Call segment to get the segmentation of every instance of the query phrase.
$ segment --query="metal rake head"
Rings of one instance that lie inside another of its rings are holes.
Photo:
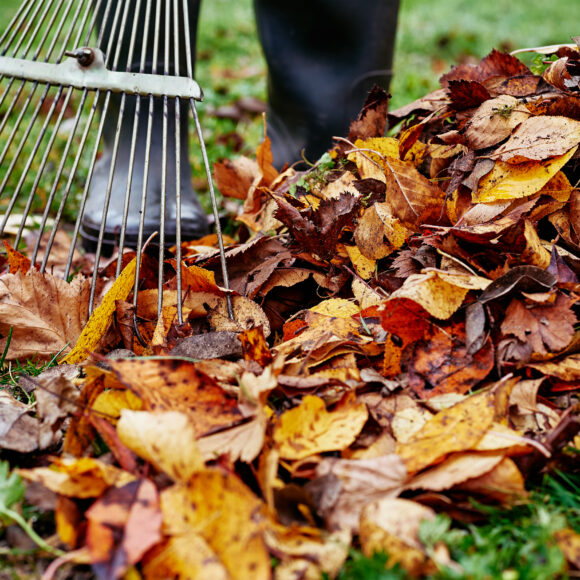
[[[190,0],[25,0],[0,39],[0,236],[11,235],[16,248],[31,223],[40,231],[31,254],[32,264],[45,271],[57,231],[64,228],[70,231],[71,245],[63,276],[69,277],[80,234],[90,237],[95,255],[90,309],[95,299],[96,275],[102,254],[117,244],[120,254],[128,243],[137,251],[134,300],[136,306],[142,248],[155,220],[159,244],[159,311],[162,305],[163,252],[166,245],[176,243],[177,264],[181,262],[182,214],[185,193],[192,197],[191,183],[187,183],[189,160],[185,146],[190,115],[195,125],[208,181],[220,251],[224,286],[229,287],[217,207],[206,150],[196,106],[204,94],[194,79],[190,23],[198,14],[190,15]],[[89,235],[84,232],[91,203],[91,188],[100,187],[97,199],[100,211]],[[159,199],[151,215],[152,169],[159,176]],[[119,208],[118,224],[111,226],[112,204]],[[44,255],[39,258],[42,233],[48,233]],[[177,268],[178,296],[181,289],[181,271]],[[104,178],[94,176],[104,167]],[[122,266],[118,259],[117,276]],[[178,318],[183,319],[178,303]]]

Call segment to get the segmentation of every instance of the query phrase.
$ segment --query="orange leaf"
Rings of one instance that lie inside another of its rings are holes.
[[[115,578],[121,577],[131,565],[136,564],[149,549],[161,540],[161,528],[162,520],[156,486],[148,480],[139,480],[127,484],[122,487],[109,489],[86,513],[88,522],[87,533],[87,541],[94,570],[102,577]]]
[[[246,330],[239,335],[240,340],[242,344],[242,349],[244,360],[257,362],[262,367],[264,367],[271,363],[273,358],[269,348],[264,337],[264,334],[261,327],[258,327]]]
[[[9,264],[9,273],[14,274],[20,271],[24,274],[31,269],[31,260],[16,250],[11,246],[7,240],[4,240],[5,249],[7,253]]]
[[[189,416],[195,428],[196,437],[200,437],[216,428],[229,426],[240,421],[242,417],[235,399],[227,395],[215,380],[198,371],[194,364],[185,361],[168,359],[164,360],[128,360],[110,361],[112,368],[117,374],[121,382],[135,393],[143,400],[144,408],[148,410],[168,410],[181,411]]]

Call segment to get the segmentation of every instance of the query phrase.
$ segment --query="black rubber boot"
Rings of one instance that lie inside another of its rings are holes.
[[[302,159],[302,151],[309,161],[315,161],[332,145],[332,136],[346,136],[352,119],[357,116],[370,89],[376,84],[387,89],[392,75],[392,65],[399,0],[294,0],[288,3],[277,0],[254,0],[258,30],[268,68],[268,96],[267,119],[268,135],[271,139],[274,162],[278,167]]]
[[[145,172],[147,127],[149,118],[149,98],[141,98],[135,157],[131,164],[131,149],[137,97],[128,95],[125,99],[123,118],[105,229],[104,252],[109,253],[118,242],[122,224],[129,173],[132,167],[130,199],[124,246],[133,248],[137,246]],[[144,70],[140,72],[164,74],[164,12],[161,16],[159,47],[156,69],[153,64],[155,5],[154,1],[147,36],[145,29],[145,1],[141,2],[140,14],[135,14],[136,0],[111,0],[109,11],[104,1],[96,20],[104,30],[99,47],[108,55],[107,66],[112,69],[139,72],[146,38],[147,42]],[[112,93],[106,113],[107,119],[103,133],[104,151],[96,164],[81,225],[81,233],[85,250],[94,251],[103,219],[103,212],[113,155],[119,112],[122,105],[122,95]],[[182,102],[180,107],[181,199],[181,236],[183,240],[196,239],[208,233],[207,219],[193,191],[189,158],[189,102]],[[147,179],[147,200],[145,210],[143,241],[160,229],[162,186],[163,100],[157,97],[154,101],[153,122]],[[165,245],[175,244],[177,215],[176,206],[176,171],[175,167],[176,135],[175,105],[173,99],[169,99],[167,135],[166,203],[165,214]],[[187,76],[185,34],[182,26],[180,30],[180,55],[178,71],[174,67],[173,37],[170,38],[170,75]],[[200,0],[189,0],[189,27],[192,46],[186,49],[192,51],[192,62],[195,63],[195,40]],[[116,8],[120,4],[119,23],[127,2],[130,6],[124,33],[120,34],[118,25],[113,29]],[[132,58],[129,52],[131,33],[135,17],[139,26]],[[118,52],[117,66],[113,66]]]

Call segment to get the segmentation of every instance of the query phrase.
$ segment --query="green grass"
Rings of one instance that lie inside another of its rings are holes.
[[[563,554],[554,538],[554,532],[568,527],[580,533],[580,475],[568,475],[557,472],[547,477],[532,491],[529,502],[509,509],[479,506],[483,520],[476,525],[470,524],[453,523],[447,515],[441,514],[431,521],[425,521],[421,524],[419,537],[429,551],[441,542],[446,545],[453,561],[459,564],[459,568],[443,567],[435,574],[430,576],[430,580],[543,580],[568,577],[568,568]],[[388,556],[381,552],[368,558],[356,550],[350,557],[338,576],[338,580],[403,580],[409,576],[398,565],[393,568],[385,569]]]
[[[422,96],[428,91],[438,87],[438,78],[455,63],[477,61],[493,49],[508,50],[552,44],[571,43],[571,37],[580,35],[580,3],[561,0],[547,2],[536,0],[497,0],[492,2],[465,0],[446,0],[442,2],[431,2],[427,0],[402,0],[396,48],[395,73],[391,91],[393,95],[392,104],[397,107]]]

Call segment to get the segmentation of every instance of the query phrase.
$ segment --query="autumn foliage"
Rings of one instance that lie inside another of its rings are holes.
[[[102,268],[98,286],[99,306],[88,318],[88,280],[81,273],[70,283],[30,268],[24,255],[7,246],[6,271],[0,278],[0,349],[13,326],[7,358],[49,357],[62,350],[61,364],[22,387],[36,394],[35,410],[2,391],[0,446],[42,458],[37,466],[19,470],[20,476],[54,491],[57,535],[69,553],[52,563],[47,578],[65,561],[91,564],[100,578],[120,578],[129,571],[144,578],[317,578],[337,575],[353,545],[369,555],[382,550],[416,577],[453,563],[445,549],[428,552],[417,536],[419,524],[442,510],[467,521],[480,517],[472,501],[506,505],[526,499],[526,481],[569,460],[564,447],[578,446],[579,414],[572,397],[579,385],[580,165],[580,59],[577,48],[559,48],[556,61],[539,77],[514,57],[494,51],[477,65],[459,65],[441,78],[442,88],[396,111],[388,111],[388,95],[375,89],[351,129],[319,163],[305,172],[274,169],[267,138],[253,160],[244,158],[215,166],[219,190],[242,201],[238,241],[228,240],[226,251],[234,319],[229,316],[214,236],[183,244],[183,265],[168,256],[161,302],[157,293],[155,256],[144,255],[137,298],[133,301],[134,256],[125,253],[123,275],[113,284],[115,264]],[[580,567],[580,537],[566,528],[558,534],[571,567]],[[181,267],[182,295],[177,296],[176,270]],[[384,137],[387,123],[398,128],[395,136]],[[80,271],[90,266],[79,256]]]

